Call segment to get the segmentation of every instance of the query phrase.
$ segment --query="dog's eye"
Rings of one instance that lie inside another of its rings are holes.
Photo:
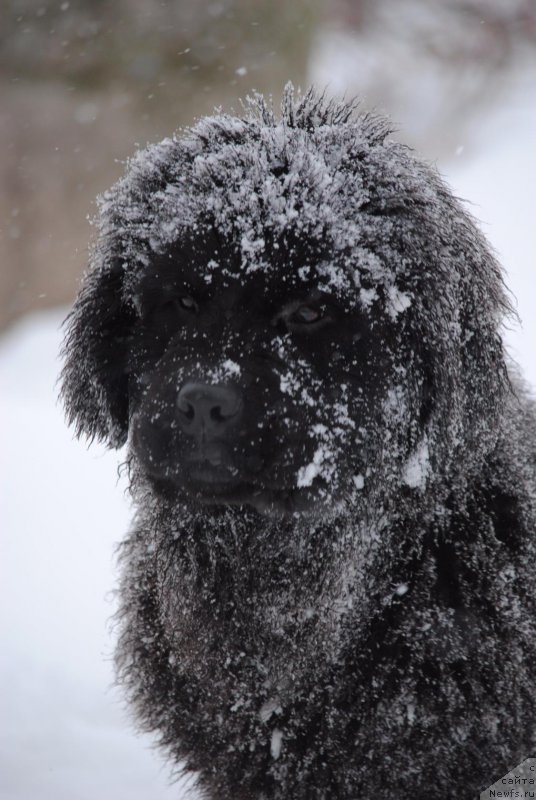
[[[331,317],[327,309],[321,306],[309,305],[300,305],[286,317],[286,322],[291,326],[316,328],[318,325],[322,325],[330,321]]]
[[[324,315],[322,309],[304,305],[294,311],[290,318],[291,321],[303,324],[310,324],[319,321]]]
[[[191,312],[196,313],[200,310],[197,302],[189,295],[185,295],[178,298],[178,302],[181,308]]]
[[[199,310],[198,303],[189,295],[178,296],[165,298],[150,308],[146,315],[147,319],[158,320],[159,324],[172,325],[181,317],[181,314],[197,314]]]
[[[272,325],[277,325],[282,322],[289,331],[313,332],[334,320],[329,306],[323,301],[310,300],[312,301],[301,303],[297,302],[286,305],[272,320]]]

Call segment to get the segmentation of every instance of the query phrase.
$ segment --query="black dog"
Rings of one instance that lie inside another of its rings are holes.
[[[259,97],[243,119],[219,115],[134,156],[124,177],[101,200],[100,232],[89,273],[68,323],[63,393],[70,421],[82,432],[119,446],[128,440],[132,488],[139,512],[123,549],[118,670],[144,728],[159,731],[162,745],[180,768],[196,772],[205,797],[226,800],[436,800],[472,797],[534,751],[536,684],[535,413],[518,379],[508,375],[499,327],[508,308],[497,263],[474,223],[433,170],[391,139],[384,120],[309,93],[297,100],[288,88],[279,120]]]

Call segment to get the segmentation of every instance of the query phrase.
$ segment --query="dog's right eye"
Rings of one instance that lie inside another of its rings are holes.
[[[178,303],[180,307],[186,310],[194,313],[198,313],[199,309],[198,303],[189,295],[185,295],[178,298]]]

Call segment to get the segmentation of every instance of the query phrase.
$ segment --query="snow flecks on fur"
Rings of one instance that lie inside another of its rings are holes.
[[[415,488],[424,489],[426,483],[426,479],[430,469],[429,450],[427,441],[423,440],[419,444],[415,452],[411,454],[404,468],[402,478],[403,482],[411,488]]]
[[[270,751],[273,759],[278,759],[281,754],[282,745],[283,741],[283,732],[276,728],[272,733],[270,745]]]
[[[353,481],[355,488],[359,490],[363,489],[365,482],[364,476],[361,474],[359,474],[353,477]]]
[[[411,304],[411,299],[408,294],[400,291],[394,286],[390,286],[387,290],[388,305],[387,307],[388,313],[394,320],[401,313],[405,311]]]
[[[228,357],[222,362],[220,366],[207,372],[207,380],[215,384],[222,383],[239,377],[241,373],[240,365]]]
[[[301,467],[298,472],[297,485],[299,487],[311,486],[315,477],[322,474],[322,468],[325,461],[329,460],[331,453],[322,447],[319,447],[316,451],[313,457],[313,461],[305,467]]]

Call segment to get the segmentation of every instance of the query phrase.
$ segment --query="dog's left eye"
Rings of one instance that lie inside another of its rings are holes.
[[[289,319],[289,321],[303,324],[311,324],[321,320],[324,316],[324,310],[322,309],[310,306],[302,305],[297,308],[292,314]]]
[[[192,296],[188,295],[183,295],[174,298],[168,299],[160,303],[157,310],[164,313],[175,312],[179,309],[196,314],[199,310],[198,304]]]
[[[178,296],[165,298],[158,303],[149,308],[144,317],[154,321],[158,320],[159,325],[172,326],[183,314],[197,314],[199,310],[199,306],[195,299],[189,295]]]

